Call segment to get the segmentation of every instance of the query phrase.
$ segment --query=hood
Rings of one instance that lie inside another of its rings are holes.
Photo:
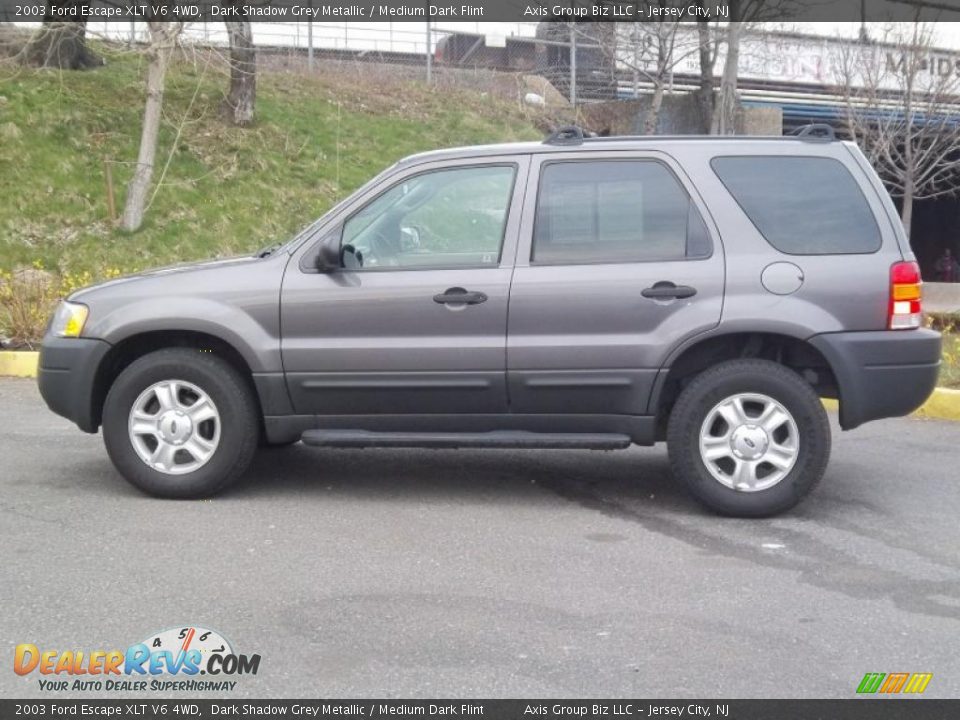
[[[167,277],[181,276],[199,273],[215,272],[222,268],[231,268],[263,262],[266,258],[248,255],[223,259],[209,260],[187,263],[183,263],[147,270],[113,279],[77,290],[67,298],[72,301],[82,301],[84,297],[99,291],[133,283]]]

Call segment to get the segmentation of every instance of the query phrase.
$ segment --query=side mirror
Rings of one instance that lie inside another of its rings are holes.
[[[342,266],[347,270],[356,271],[363,267],[363,256],[361,251],[351,244],[345,244],[340,252],[340,258]]]
[[[316,261],[318,270],[323,273],[328,273],[341,269],[340,232],[335,232],[327,239],[321,243]]]

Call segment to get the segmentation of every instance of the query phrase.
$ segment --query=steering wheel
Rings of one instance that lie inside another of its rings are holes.
[[[367,257],[372,257],[376,264],[392,266],[399,266],[398,256],[400,252],[400,244],[398,240],[390,237],[387,233],[381,230],[374,234],[370,243],[370,251]]]

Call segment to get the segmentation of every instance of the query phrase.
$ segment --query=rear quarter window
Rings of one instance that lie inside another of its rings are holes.
[[[784,253],[797,255],[862,254],[875,252],[881,247],[881,235],[872,211],[858,184],[844,165],[835,159],[783,156],[729,156],[715,158],[710,162],[715,173],[764,238],[775,248]]]

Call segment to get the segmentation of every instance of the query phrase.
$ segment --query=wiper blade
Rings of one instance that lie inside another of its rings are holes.
[[[267,257],[271,255],[282,246],[282,243],[275,243],[260,250],[255,253],[255,257],[259,258],[263,258]]]

